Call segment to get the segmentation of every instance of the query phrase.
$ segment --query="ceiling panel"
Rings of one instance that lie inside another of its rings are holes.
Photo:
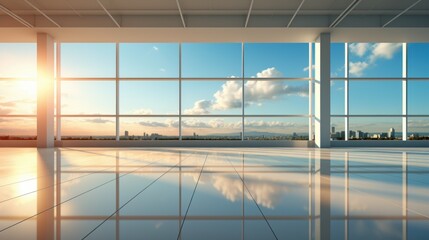
[[[244,10],[249,8],[251,0],[179,0],[181,6],[184,11],[189,10]]]
[[[107,10],[119,20],[124,20],[121,26],[143,27],[147,26],[156,27],[175,27],[182,26],[176,0],[99,0]],[[187,27],[218,27],[243,26],[252,0],[179,0]],[[105,26],[113,23],[96,0],[28,0],[57,22],[66,22],[65,27],[70,26],[84,27],[91,26]],[[337,26],[344,27],[373,27],[380,28],[384,23],[418,0],[362,0],[350,14]],[[333,20],[355,0],[305,0],[305,1],[290,27],[328,27]],[[303,0],[255,0],[249,20],[248,27],[276,27],[286,25]],[[423,0],[408,12],[394,21],[390,26],[413,27],[422,27],[429,26],[429,0]],[[24,19],[44,19],[44,17],[23,0],[0,0],[0,4],[4,6]],[[36,27],[49,27],[53,25],[40,20],[35,22]],[[0,27],[16,26],[16,22],[12,25],[10,19],[5,23],[1,23]],[[138,21],[137,19],[152,19],[150,23]],[[0,16],[8,18],[2,10]]]

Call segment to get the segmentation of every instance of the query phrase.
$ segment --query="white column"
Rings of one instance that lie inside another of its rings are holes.
[[[330,147],[330,33],[321,33],[319,37],[316,41],[315,48],[315,93],[314,95],[315,99],[315,145],[320,148]]]
[[[344,88],[345,98],[345,116],[346,114],[345,121],[345,139],[343,140],[348,141],[349,139],[350,132],[349,125],[350,127],[349,120],[349,58],[348,43],[345,43],[345,84]]]
[[[403,79],[402,82],[402,112],[403,116],[402,121],[402,140],[405,141],[407,140],[408,130],[408,116],[407,99],[408,81],[408,77],[407,68],[408,64],[407,47],[407,43],[403,43],[403,48],[402,46],[403,51],[403,55],[402,74]]]
[[[120,98],[119,93],[120,95],[119,84],[119,60],[119,43],[116,43],[116,72],[115,85],[115,89],[116,93],[115,94],[116,98],[115,117],[116,128],[115,133],[115,140],[118,141],[120,140],[120,122],[119,115],[120,111],[119,107],[120,105],[119,101]]]
[[[54,147],[54,69],[54,41],[52,37],[45,33],[37,33],[37,80],[38,92],[37,101],[37,147],[44,148]]]
[[[309,116],[310,114],[309,121],[309,141],[315,140],[313,138],[313,117],[315,116],[312,116],[313,112],[313,46],[312,48],[313,43],[310,42],[309,45],[309,71],[308,75],[310,80],[309,83]]]

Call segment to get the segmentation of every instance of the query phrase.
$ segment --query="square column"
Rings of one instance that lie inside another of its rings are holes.
[[[326,148],[330,147],[330,33],[321,33],[316,41],[315,46],[315,95],[314,93],[315,101],[315,145],[320,148]]]
[[[42,148],[47,148],[54,147],[54,69],[54,41],[51,36],[45,33],[37,33],[37,147]]]

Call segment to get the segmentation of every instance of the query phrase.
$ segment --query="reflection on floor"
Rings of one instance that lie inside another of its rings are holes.
[[[146,149],[102,149],[80,148],[36,149],[32,148],[12,149],[2,148],[0,152],[0,239],[184,239],[265,239],[426,239],[429,235],[429,149],[331,149],[327,150],[287,148],[219,149],[178,149],[168,148]]]

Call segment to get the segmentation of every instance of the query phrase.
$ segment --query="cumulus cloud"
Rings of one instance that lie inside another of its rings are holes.
[[[274,100],[287,95],[308,96],[308,84],[304,84],[299,86],[292,86],[283,81],[255,80],[249,80],[244,84],[245,92],[245,105],[256,104],[260,105],[264,100]],[[242,82],[238,80],[236,81],[228,81],[222,85],[220,89],[213,94],[214,100],[200,100],[194,103],[193,107],[185,110],[185,114],[209,114],[211,110],[224,110],[241,108],[242,100]],[[274,78],[281,77],[284,75],[273,67],[274,68],[268,68],[256,74],[258,78]]]
[[[113,123],[114,121],[106,119],[96,118],[94,119],[87,119],[86,122],[95,123],[104,123],[102,124],[107,123]]]
[[[283,76],[283,74],[274,67],[270,67],[272,68],[268,68],[260,72],[258,72],[256,77],[259,78],[278,78]]]
[[[204,100],[199,100],[195,102],[193,107],[191,109],[187,109],[183,112],[186,114],[193,115],[210,114],[209,110],[212,106],[213,105],[211,101],[202,99]]]
[[[363,75],[364,69],[365,71],[368,67],[370,65],[366,62],[362,62],[358,61],[360,62],[350,62],[349,67],[349,72],[351,75],[358,76],[358,77]]]
[[[392,59],[395,53],[401,49],[402,43],[376,43],[372,44],[368,43],[354,43],[350,45],[350,52],[355,55],[365,59],[360,61],[354,62],[350,62],[349,67],[349,71],[351,75],[358,76],[362,76],[365,70],[371,66],[375,64],[378,59]]]
[[[153,46],[153,50],[158,51],[160,49],[156,46]]]
[[[242,82],[240,81],[227,81],[226,83],[222,85],[221,89],[217,91],[214,95],[215,100],[213,105],[213,109],[218,110],[232,109],[237,108],[241,108],[242,90],[241,92],[242,86]]]
[[[154,112],[150,109],[136,109],[138,110],[134,110],[133,113],[133,114],[140,115],[150,115]]]
[[[349,48],[351,53],[356,55],[360,57],[363,57],[367,52],[371,46],[369,43],[353,43],[349,45]]]
[[[377,43],[372,46],[372,54],[369,58],[371,62],[373,62],[377,60],[378,58],[391,59],[392,59],[394,55],[397,51],[401,49],[402,44],[400,43]]]

